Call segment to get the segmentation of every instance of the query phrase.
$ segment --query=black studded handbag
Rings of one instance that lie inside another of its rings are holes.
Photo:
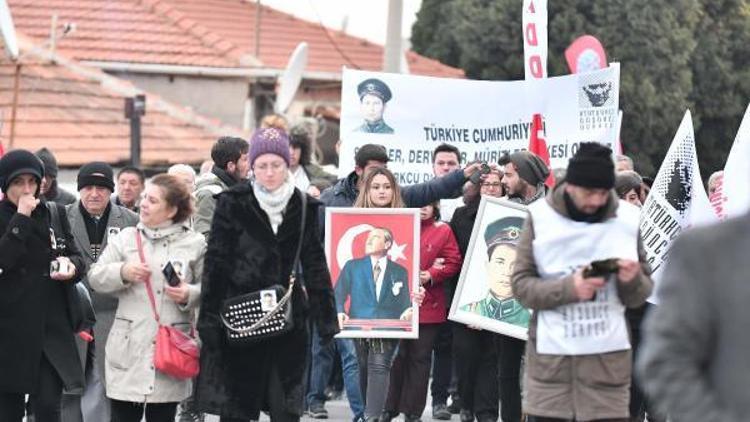
[[[287,333],[294,328],[291,297],[294,285],[297,279],[301,249],[305,231],[307,201],[306,194],[300,193],[302,205],[300,236],[287,287],[277,284],[261,290],[226,299],[223,303],[220,317],[225,329],[227,340],[230,345],[240,346],[254,344],[260,341]]]

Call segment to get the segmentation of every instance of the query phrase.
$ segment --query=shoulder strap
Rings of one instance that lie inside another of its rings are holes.
[[[293,285],[297,275],[297,271],[299,267],[300,256],[304,238],[305,232],[306,221],[307,203],[307,197],[306,193],[300,191],[301,205],[301,220],[300,235],[298,243],[290,277],[290,286]]]
[[[58,231],[60,235],[62,235],[63,228],[58,208],[56,203],[52,202],[46,202],[46,205],[49,211],[50,215],[50,223],[52,227],[55,231]]]
[[[155,320],[160,323],[159,315],[156,309],[155,301],[149,276],[145,279],[146,288],[149,299],[154,316]],[[139,230],[136,228],[135,232],[136,236],[136,240],[140,261],[145,264],[145,260],[142,242],[142,238]]]

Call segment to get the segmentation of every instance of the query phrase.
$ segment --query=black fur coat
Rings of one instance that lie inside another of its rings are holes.
[[[318,237],[318,201],[308,197],[305,229],[301,257],[304,282],[295,284],[292,296],[294,320],[294,328],[290,333],[247,347],[228,346],[219,314],[225,299],[266,288],[275,284],[287,285],[297,246],[301,225],[301,192],[297,189],[289,201],[277,234],[273,233],[267,214],[261,208],[249,183],[242,183],[219,195],[217,207],[213,219],[205,263],[205,273],[202,283],[202,301],[198,324],[198,331],[203,342],[200,373],[196,381],[195,398],[198,408],[205,412],[235,418],[256,419],[261,409],[268,409],[266,397],[271,366],[278,368],[287,411],[294,414],[302,414],[305,389],[305,372],[309,356],[309,322],[316,323],[322,338],[329,341],[338,331],[335,302],[330,278],[323,249]]]

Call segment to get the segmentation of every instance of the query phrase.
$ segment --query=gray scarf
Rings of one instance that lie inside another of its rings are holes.
[[[285,181],[280,187],[273,191],[269,191],[255,181],[253,184],[253,190],[261,208],[268,216],[274,233],[276,234],[279,226],[283,220],[283,212],[287,205],[295,189],[294,183],[291,179],[291,173],[288,172]]]

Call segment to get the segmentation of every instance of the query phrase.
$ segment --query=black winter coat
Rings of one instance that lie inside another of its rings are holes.
[[[202,286],[202,301],[198,324],[199,333],[203,342],[200,373],[196,381],[195,398],[198,408],[205,412],[234,418],[257,419],[260,410],[268,408],[265,401],[270,369],[274,365],[279,371],[287,412],[301,415],[305,385],[305,372],[308,359],[308,325],[310,320],[315,321],[322,338],[329,339],[338,332],[338,326],[334,295],[323,249],[318,237],[317,217],[319,202],[308,197],[305,232],[301,255],[302,271],[304,275],[304,287],[296,283],[292,295],[294,328],[290,333],[250,346],[240,348],[228,346],[219,314],[223,302],[228,298],[260,290],[276,284],[287,285],[299,238],[301,223],[301,192],[297,189],[289,201],[277,234],[273,233],[267,214],[261,209],[249,183],[243,183],[219,194],[210,234]]]
[[[49,275],[50,263],[53,259],[49,212],[43,201],[37,206],[30,217],[17,213],[16,206],[7,199],[0,201],[0,393],[37,393],[39,367],[44,353],[62,379],[66,391],[73,393],[82,393],[84,383],[82,367],[77,354],[68,300],[68,295],[75,291],[75,285],[86,272],[86,266],[74,242],[68,225],[63,223],[64,234],[55,233],[56,243],[65,243],[65,250],[62,254],[70,258],[77,270],[73,279],[65,282],[51,279]],[[61,212],[64,220],[64,208],[60,207]]]
[[[477,216],[480,198],[478,197],[468,204],[456,209],[451,219],[450,226],[456,238],[460,252],[462,257],[466,257],[467,250],[469,245],[474,224]],[[445,283],[446,289],[446,297],[448,305],[452,303],[456,287],[458,283],[459,273],[454,277],[453,282]]]

